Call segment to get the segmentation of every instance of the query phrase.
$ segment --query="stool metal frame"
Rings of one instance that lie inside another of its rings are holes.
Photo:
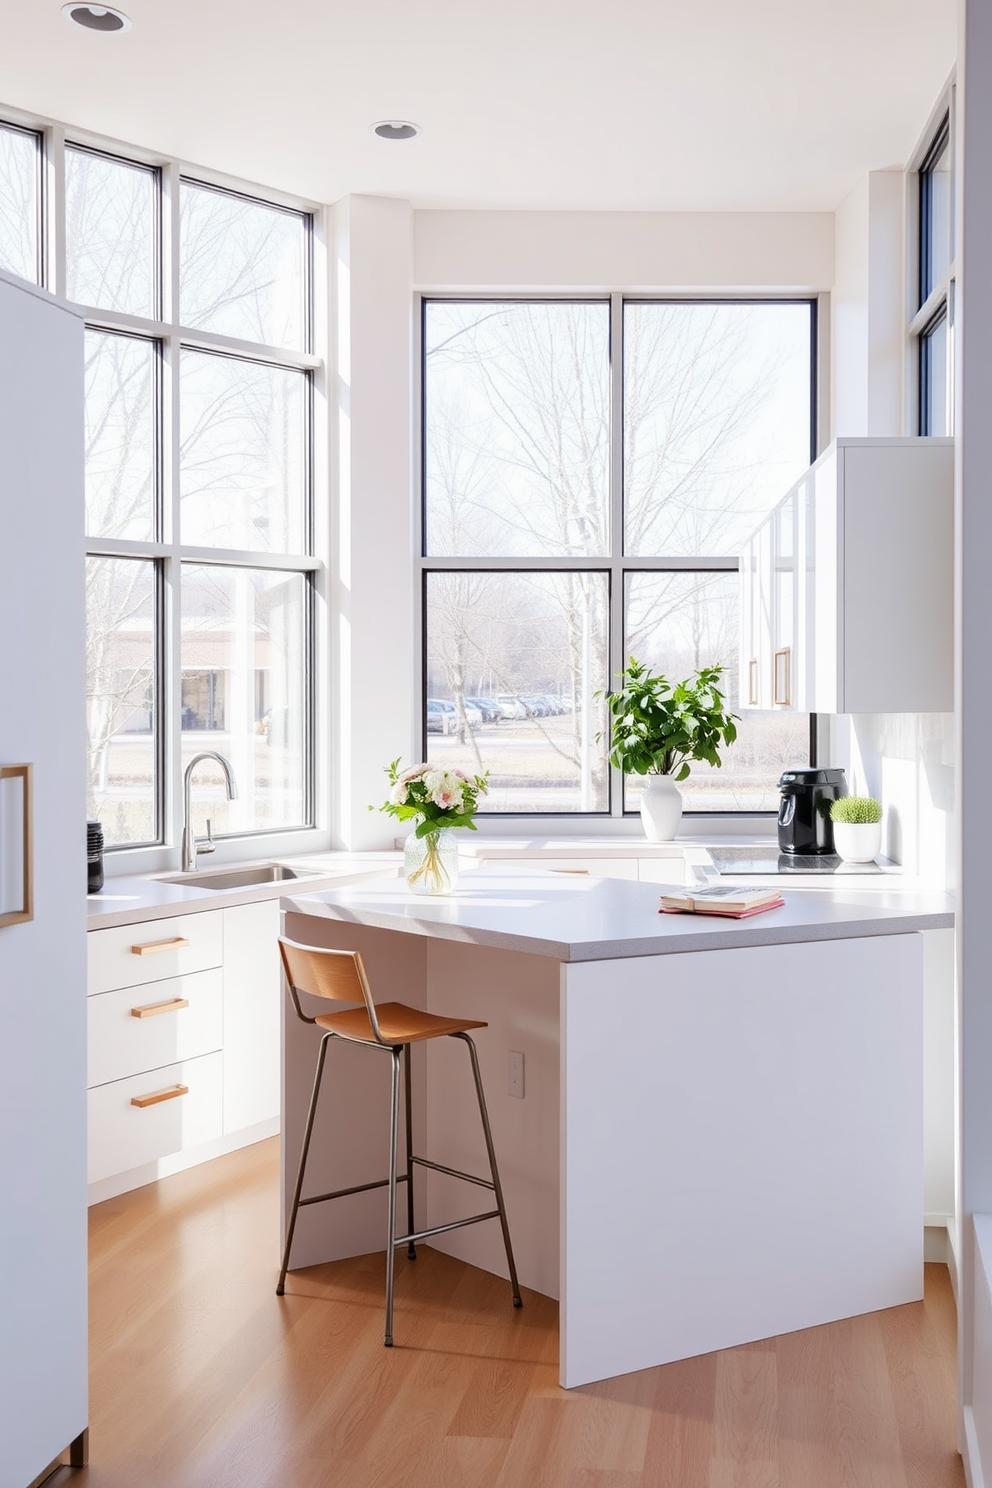
[[[450,1019],[394,1003],[375,1005],[361,957],[357,952],[305,946],[281,937],[279,943],[286,981],[298,1019],[323,1030],[305,1128],[277,1292],[283,1295],[299,1208],[383,1187],[388,1187],[385,1346],[392,1347],[395,1247],[406,1244],[409,1259],[416,1259],[416,1243],[435,1235],[496,1218],[500,1221],[515,1308],[522,1304],[476,1047],[467,1030],[488,1026],[484,1022]],[[332,1038],[389,1052],[392,1066],[389,1169],[387,1178],[305,1198],[302,1189],[327,1050]],[[491,1180],[456,1170],[412,1153],[411,1045],[440,1036],[460,1039],[468,1048],[491,1173]],[[430,1169],[487,1189],[494,1195],[497,1208],[460,1220],[416,1231],[414,1212],[413,1166]],[[355,1005],[347,1011],[312,1017],[303,1012],[299,992]],[[398,1173],[398,1138],[401,1055],[404,1066],[406,1172]],[[408,1233],[396,1236],[397,1184],[406,1182]]]

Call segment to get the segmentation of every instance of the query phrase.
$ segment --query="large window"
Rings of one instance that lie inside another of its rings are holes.
[[[60,130],[0,126],[0,263],[84,306],[86,318],[85,409],[89,814],[100,819],[110,847],[147,846],[179,840],[182,767],[205,747],[230,758],[238,786],[237,800],[228,803],[219,770],[203,765],[193,792],[194,828],[201,834],[209,816],[216,837],[298,829],[313,825],[312,668],[313,595],[312,377],[318,363],[311,350],[311,219],[308,213],[185,176],[177,165],[123,157],[62,136]],[[40,211],[41,162],[47,150],[51,189]]]
[[[941,436],[953,434],[953,334],[955,245],[954,234],[952,137],[948,110],[931,136],[919,165],[917,176],[917,292],[910,330],[916,346],[918,402],[917,429],[921,435]]]
[[[425,748],[454,767],[491,771],[490,811],[509,813],[622,813],[637,807],[637,785],[614,776],[607,764],[604,692],[630,655],[679,680],[704,665],[723,664],[731,703],[738,699],[738,552],[814,455],[814,307],[807,301],[741,303],[625,300],[616,295],[601,300],[505,301],[427,299],[423,306],[423,610],[425,633]],[[775,809],[780,770],[808,760],[809,717],[776,713],[747,716],[721,770],[695,768],[685,788],[689,810],[760,811]]]
[[[0,267],[36,284],[42,280],[41,243],[41,134],[0,122]]]

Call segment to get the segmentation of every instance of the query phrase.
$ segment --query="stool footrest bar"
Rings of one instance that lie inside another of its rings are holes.
[[[408,1243],[412,1244],[429,1237],[488,1220],[500,1218],[500,1210],[493,1211],[423,1230],[412,1234],[395,1237],[393,1242],[394,1246]]]
[[[299,1207],[322,1202],[354,1194],[388,1186],[389,1178],[356,1186],[299,1200]],[[397,1182],[406,1182],[408,1177],[405,1173],[397,1176]]]
[[[494,1192],[494,1186],[492,1182],[421,1157],[411,1156],[411,1162],[434,1171],[472,1183]]]

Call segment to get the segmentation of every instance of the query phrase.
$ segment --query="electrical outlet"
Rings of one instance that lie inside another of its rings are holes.
[[[522,1052],[510,1051],[508,1062],[508,1094],[513,1097],[524,1098],[524,1056]]]

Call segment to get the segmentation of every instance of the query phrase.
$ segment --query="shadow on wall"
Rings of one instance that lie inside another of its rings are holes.
[[[846,766],[851,791],[876,796],[882,801],[885,822],[883,852],[906,869],[952,888],[955,870],[954,821],[956,791],[954,715],[950,714],[866,714],[837,719],[837,763]]]

